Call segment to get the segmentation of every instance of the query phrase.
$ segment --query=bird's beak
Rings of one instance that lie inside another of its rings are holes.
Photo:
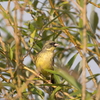
[[[55,47],[59,46],[59,44],[55,43],[54,45]]]

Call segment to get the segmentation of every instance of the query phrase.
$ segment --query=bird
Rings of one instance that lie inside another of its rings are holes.
[[[38,72],[42,74],[43,76],[48,78],[50,75],[50,73],[46,71],[46,69],[49,70],[54,70],[53,65],[54,67],[54,54],[55,56],[54,51],[58,45],[56,42],[49,40],[45,42],[44,46],[43,46],[41,51],[36,55],[35,60],[35,64]]]

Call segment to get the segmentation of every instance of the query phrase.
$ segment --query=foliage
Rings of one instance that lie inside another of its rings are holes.
[[[100,54],[99,41],[98,43],[99,36],[96,31],[99,31],[98,22],[99,18],[97,12],[93,9],[100,6],[94,3],[87,0],[87,3],[84,3],[85,0],[66,0],[68,1],[60,0],[42,0],[44,1],[38,0],[24,0],[26,1],[20,0],[1,0],[1,2],[6,1],[7,5],[7,8],[3,7],[3,2],[0,6],[0,21],[1,27],[0,26],[1,31],[0,40],[0,97],[8,100],[32,100],[37,98],[45,100],[46,96],[46,92],[48,95],[48,99],[51,100],[60,100],[58,99],[65,100],[91,100],[95,98],[98,100],[100,99],[99,93],[100,89],[100,86],[97,80],[99,73],[93,75],[93,70],[91,70],[91,65],[90,67],[89,62],[94,61],[97,65],[99,69],[100,63]],[[53,40],[60,44],[56,51],[55,64],[56,65],[55,70],[46,70],[49,72],[54,74],[55,83],[52,83],[44,77],[37,72],[34,63],[34,57],[41,49],[46,40]],[[91,3],[95,6],[91,11],[91,16],[89,21],[86,17],[86,14],[84,9]],[[95,85],[90,89],[86,86],[85,81],[88,82],[93,81],[91,82]],[[90,76],[84,76],[86,68]],[[76,61],[78,62],[72,70],[73,65]],[[76,59],[79,55],[82,59]],[[29,15],[31,19],[27,19]],[[96,88],[93,91],[92,88]],[[51,87],[54,89],[47,88]],[[84,80],[82,84],[82,79]]]

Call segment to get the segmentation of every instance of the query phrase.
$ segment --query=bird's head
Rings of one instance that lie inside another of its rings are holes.
[[[55,49],[58,45],[56,42],[50,40],[46,42],[43,47],[42,50],[54,51]]]

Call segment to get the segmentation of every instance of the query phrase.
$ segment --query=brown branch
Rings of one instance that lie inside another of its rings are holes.
[[[87,64],[86,60],[87,48],[86,50],[87,46],[87,37],[86,30],[87,32],[86,27],[86,4],[87,0],[84,0],[83,13],[82,11],[83,15],[83,27],[85,27],[83,30],[83,55],[82,59],[83,57],[82,62],[82,100],[85,100],[86,96],[86,64]]]
[[[88,2],[98,8],[100,8],[100,6],[90,1]]]
[[[7,19],[10,25],[13,27],[14,23],[12,18],[9,12],[7,11],[9,10],[5,10],[2,6],[1,4],[0,6],[0,10],[3,12],[1,12],[5,19]],[[6,18],[5,16],[6,14]]]
[[[15,46],[15,57],[17,72],[17,81],[18,85],[17,83],[16,88],[19,98],[23,99],[22,98],[22,95],[20,90],[21,84],[21,80],[20,75],[23,68],[23,66],[21,66],[22,61],[21,58],[21,34],[18,28],[18,17],[17,19],[18,13],[17,15],[18,1],[16,0],[14,1],[13,1],[15,5],[14,19],[14,32]]]
[[[75,98],[70,95],[66,92],[62,92],[65,93],[63,94],[69,97],[70,99],[74,99],[75,100]]]
[[[74,0],[70,0],[74,3],[74,6],[75,4],[78,10],[78,8],[82,11],[83,10],[81,6],[77,4]]]
[[[6,50],[5,44],[2,40],[1,34],[0,36],[0,42],[2,47],[4,51],[5,54]]]

